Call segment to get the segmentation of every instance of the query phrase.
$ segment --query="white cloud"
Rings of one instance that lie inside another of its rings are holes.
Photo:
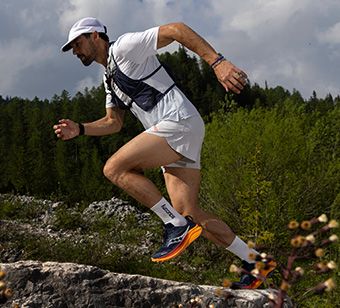
[[[285,25],[293,15],[297,13],[306,6],[307,0],[301,0],[297,1],[293,0],[258,0],[251,3],[247,0],[247,6],[244,5],[242,10],[232,18],[230,25],[232,28],[250,33],[255,36],[262,33],[262,31],[268,32],[269,31],[275,31]]]
[[[5,93],[20,86],[17,82],[21,74],[25,72],[27,74],[27,78],[35,78],[29,75],[29,67],[40,64],[45,66],[47,62],[53,55],[51,46],[46,45],[44,46],[36,46],[27,40],[17,38],[10,41],[5,44],[1,44],[0,51],[1,74],[0,83],[0,93]]]
[[[324,43],[335,44],[340,44],[340,22],[337,23],[333,25],[325,31],[318,34],[318,38],[320,42]]]
[[[112,36],[115,36],[114,32],[121,34],[124,32],[124,28],[128,30],[131,29],[137,29],[136,25],[151,19],[151,15],[144,4],[139,1],[129,1],[113,0],[109,1],[105,0],[99,0],[95,1],[89,0],[69,0],[70,7],[61,14],[59,22],[60,28],[65,34],[67,36],[68,31],[73,24],[81,18],[89,16],[97,17],[99,19],[106,25],[111,32]]]
[[[91,77],[87,77],[77,82],[75,91],[78,92],[84,92],[82,91],[86,88],[91,89],[93,87],[98,86],[98,80],[95,80]]]

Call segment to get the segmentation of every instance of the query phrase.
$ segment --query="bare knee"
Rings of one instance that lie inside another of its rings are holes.
[[[111,158],[111,159],[107,161],[103,168],[103,172],[104,176],[108,179],[113,183],[117,185],[119,184],[124,173],[124,170],[121,169],[118,164],[115,160]]]

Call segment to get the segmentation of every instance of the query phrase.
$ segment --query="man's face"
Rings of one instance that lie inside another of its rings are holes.
[[[71,43],[71,47],[74,55],[76,55],[82,62],[85,66],[88,66],[95,60],[96,56],[96,47],[92,39],[92,34],[88,37],[84,35],[81,35],[77,38]]]

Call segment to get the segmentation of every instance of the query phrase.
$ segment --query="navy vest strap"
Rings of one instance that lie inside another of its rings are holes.
[[[112,91],[113,93],[113,99],[115,103],[115,105],[121,109],[125,110],[129,110],[131,108],[132,102],[131,100],[131,102],[127,104],[122,101],[115,93],[116,92]]]
[[[161,65],[157,68],[151,73],[147,76],[139,80],[142,81],[146,80],[158,72],[163,66]]]
[[[163,96],[164,96],[177,85],[175,83],[169,87],[163,94]]]

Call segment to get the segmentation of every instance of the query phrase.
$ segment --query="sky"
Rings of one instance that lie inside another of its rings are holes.
[[[79,91],[100,85],[103,67],[95,63],[85,68],[72,52],[62,53],[60,49],[67,39],[69,29],[78,19],[88,16],[97,17],[107,28],[111,41],[126,32],[140,31],[156,26],[172,22],[184,22],[206,39],[215,49],[247,73],[252,84],[256,83],[263,87],[266,81],[269,87],[281,86],[290,91],[298,90],[307,100],[315,90],[318,97],[324,97],[329,93],[336,97],[340,92],[340,0],[334,0],[184,0],[20,0],[0,0],[0,96],[11,97],[50,99],[56,94],[60,95],[63,90],[67,90],[72,96]],[[174,42],[167,50],[172,51],[177,50],[178,46]]]

